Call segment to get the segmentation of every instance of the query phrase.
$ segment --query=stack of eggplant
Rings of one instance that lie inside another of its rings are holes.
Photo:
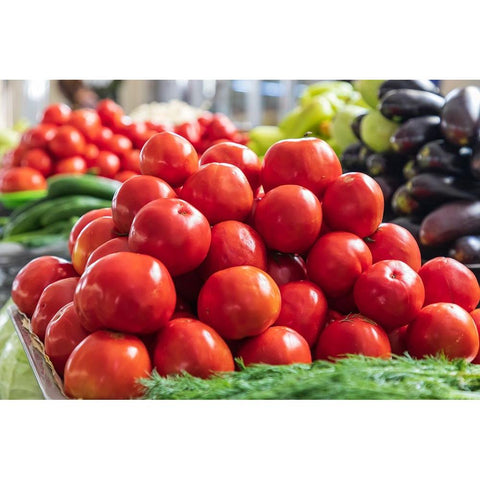
[[[341,159],[345,171],[362,171],[374,177],[382,187],[386,201],[385,220],[402,225],[410,231],[418,240],[424,259],[439,255],[449,255],[466,264],[480,264],[480,88],[472,85],[455,89],[443,97],[434,82],[417,80],[387,80],[379,86],[377,109],[354,118],[351,127],[359,141],[349,146],[343,153]],[[374,136],[388,135],[388,139]]]

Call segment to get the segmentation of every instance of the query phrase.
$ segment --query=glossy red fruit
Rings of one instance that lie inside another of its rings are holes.
[[[274,280],[279,286],[291,282],[303,280],[307,280],[307,270],[305,261],[302,256],[295,254],[285,254],[273,251],[267,251],[267,264],[266,271]]]

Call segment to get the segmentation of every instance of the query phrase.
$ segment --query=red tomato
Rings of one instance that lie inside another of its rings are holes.
[[[389,331],[410,323],[416,316],[424,304],[425,290],[420,276],[405,263],[397,260],[384,260],[374,264],[361,274],[354,285],[354,298],[359,311],[376,322],[386,330]]]
[[[70,232],[68,243],[68,248],[71,256],[72,254],[74,245],[78,236],[85,226],[93,220],[97,218],[105,216],[110,217],[112,216],[112,212],[111,208],[104,208],[92,210],[86,213],[79,218],[72,228]]]
[[[78,276],[71,263],[64,259],[54,256],[42,256],[34,259],[27,263],[17,274],[12,285],[11,298],[20,311],[24,313],[27,317],[31,317],[34,312],[40,297],[43,291],[47,286],[56,281],[65,278]]]
[[[267,192],[262,200],[257,204],[254,215],[254,222],[255,228],[263,238],[268,248],[285,253],[304,253],[312,246],[319,234],[322,221],[322,207],[316,196],[309,189],[296,185],[281,185]]]
[[[344,315],[355,313],[359,313],[358,309],[355,302],[352,288],[350,291],[343,295],[335,297],[327,297],[328,303],[330,308]]]
[[[256,154],[249,148],[243,145],[228,141],[213,145],[204,152],[200,158],[200,165],[211,163],[225,163],[232,164],[240,168],[247,178],[253,191],[260,187],[260,175],[262,163]]]
[[[289,327],[299,333],[306,341],[311,348],[316,341],[321,330],[325,324],[328,305],[324,294],[316,285],[309,281],[298,281],[288,283],[280,286],[281,300],[282,304],[280,314],[274,325]]]
[[[110,128],[116,127],[121,124],[124,113],[122,107],[112,100],[107,98],[99,101],[96,106],[96,110],[101,120],[102,124]]]
[[[273,278],[276,283],[280,286],[289,282],[298,281],[307,279],[307,270],[305,261],[299,254],[284,254],[279,252],[269,251],[267,253],[267,263],[266,272]]]
[[[113,178],[119,171],[121,167],[121,163],[120,158],[116,154],[109,151],[100,150],[95,163],[95,169],[98,175],[109,178]]]
[[[97,145],[96,145],[92,143],[88,143],[90,144],[86,144],[83,155],[87,164],[87,168],[90,168],[95,166],[98,155],[100,151]]]
[[[128,233],[135,216],[142,207],[154,200],[161,198],[175,198],[176,195],[171,186],[159,178],[148,175],[137,175],[127,180],[118,188],[113,197],[112,202],[112,217],[118,233]]]
[[[355,234],[347,232],[330,232],[320,237],[313,245],[308,254],[306,264],[309,279],[318,285],[328,297],[340,297],[349,293],[360,275],[372,265],[372,255],[365,242]]]
[[[150,376],[152,367],[150,357],[145,345],[137,336],[103,330],[92,333],[76,346],[69,357],[65,366],[64,381],[64,388],[66,395],[72,398],[93,399],[126,399],[140,397],[145,390],[137,380]]]
[[[139,174],[136,172],[127,170],[123,170],[114,175],[114,179],[122,183],[134,176],[136,176]]]
[[[477,356],[479,349],[479,335],[474,320],[468,312],[456,304],[444,302],[429,304],[422,308],[413,321],[409,324],[407,334],[407,345],[409,354],[415,358],[442,354],[449,359],[464,358],[470,362]]]
[[[89,255],[85,268],[86,269],[93,263],[99,259],[109,254],[119,252],[129,252],[128,243],[128,237],[117,237],[107,241],[98,247]]]
[[[196,308],[197,301],[200,290],[204,283],[204,281],[201,275],[200,268],[198,268],[184,274],[176,276],[173,278],[177,294],[190,304]]]
[[[408,265],[414,270],[418,272],[421,266],[421,254],[418,244],[412,234],[405,227],[391,223],[382,223],[373,234],[365,239],[366,243],[372,254],[373,263],[383,260],[393,259],[402,261]]]
[[[211,163],[201,167],[186,180],[180,193],[181,197],[202,212],[212,225],[223,221],[230,220],[244,221],[248,216],[252,208],[253,202],[253,192],[246,177],[240,169],[231,164]]]
[[[321,200],[325,190],[342,172],[342,166],[336,154],[327,142],[317,138],[302,138],[282,140],[272,145],[265,154],[261,174],[261,182],[266,192],[280,185],[293,184],[302,186],[310,190]]]
[[[392,354],[400,355],[404,355],[408,350],[407,345],[407,337],[408,325],[403,325],[405,326],[400,327],[389,332],[388,335],[391,347]]]
[[[475,325],[477,329],[477,332],[480,332],[480,308],[477,308],[470,312],[471,317],[474,321]],[[479,352],[476,356],[472,361],[473,364],[480,364],[480,350]]]
[[[325,219],[331,230],[352,232],[362,238],[372,235],[381,224],[384,211],[384,200],[382,190],[376,181],[369,176],[360,172],[349,172],[342,175],[332,182],[325,191],[322,206]]]
[[[172,132],[161,132],[150,137],[143,147],[140,153],[140,169],[142,174],[156,176],[164,180],[173,187],[181,186],[188,177],[198,170],[198,155],[191,143],[183,137]]]
[[[45,190],[47,187],[47,183],[44,176],[37,170],[33,168],[20,166],[21,167],[14,167],[7,170],[0,176],[0,192],[4,193],[11,192],[29,190]]]
[[[98,147],[100,149],[108,149],[109,143],[111,140],[114,134],[112,130],[109,127],[103,126],[100,129],[98,134],[94,142]]]
[[[203,278],[207,278],[216,271],[234,266],[245,265],[249,265],[254,266],[262,270],[266,270],[267,260],[267,256],[265,244],[258,233],[251,227],[241,222],[231,220],[218,223],[214,225],[211,231],[211,244],[207,256],[201,266],[201,271]]]
[[[73,301],[74,293],[80,277],[68,277],[56,281],[48,285],[43,291],[39,299],[31,318],[31,327],[33,332],[43,341],[45,336],[45,332],[48,325],[51,320],[60,308]]]
[[[210,140],[223,139],[228,139],[233,140],[237,133],[237,128],[230,118],[226,115],[220,112],[218,112],[213,114],[206,128],[206,134]]]
[[[127,126],[123,129],[121,133],[126,136],[131,140],[132,144],[135,149],[141,149],[146,141],[152,134],[145,122],[132,122]]]
[[[55,174],[85,174],[87,171],[87,162],[82,156],[78,155],[74,155],[74,156],[62,158],[55,164],[54,171]]]
[[[143,253],[157,258],[164,263],[172,276],[184,274],[198,267],[206,257],[210,246],[211,238],[211,230],[208,221],[202,213],[183,200],[175,198],[161,198],[150,202],[139,210],[132,223],[129,235],[129,247],[132,252]]]
[[[133,148],[131,140],[127,137],[123,135],[119,134],[114,134],[109,141],[106,149],[115,154],[120,158],[129,152]]]
[[[279,288],[270,276],[260,269],[250,266],[237,266],[221,270],[210,276],[199,292],[197,312],[200,320],[214,328],[224,339],[239,339],[260,334],[274,323],[278,318],[281,307],[281,297]]]
[[[140,150],[136,149],[132,149],[124,153],[121,159],[121,164],[122,170],[127,170],[135,172],[139,174],[141,173],[140,168]]]
[[[469,312],[473,310],[478,306],[480,299],[480,288],[477,279],[471,270],[463,264],[452,258],[442,257],[437,257],[428,261],[422,266],[418,272],[423,282],[425,289],[425,301],[424,305],[441,302],[454,303],[460,306]]]
[[[100,131],[101,126],[102,126],[100,117],[97,112],[93,109],[89,108],[80,108],[82,109],[75,110],[71,112],[68,124],[76,128],[88,141],[92,142],[97,138]]]
[[[160,329],[155,342],[153,358],[153,364],[159,374],[163,376],[179,374],[186,372],[195,377],[206,378],[217,372],[234,371],[234,363],[232,355],[226,343],[213,328],[195,319],[179,317],[171,320],[164,328]]]
[[[72,111],[70,107],[63,103],[55,103],[51,104],[44,109],[41,120],[41,124],[46,124],[63,125],[68,122]]]
[[[136,334],[145,334],[154,332],[165,325],[170,319],[176,305],[176,294],[172,279],[165,266],[159,261],[151,256],[127,252],[117,252],[105,256],[90,265],[81,277],[74,296],[75,307],[83,327],[90,331],[102,329],[108,329]]]
[[[20,143],[13,151],[13,158],[11,162],[11,166],[20,166],[21,161],[23,156],[28,150],[29,148],[24,146]],[[2,165],[6,167],[8,165],[5,165],[2,161]]]
[[[253,364],[285,365],[299,363],[304,363],[308,364],[312,362],[312,358],[310,348],[306,340],[296,331],[286,326],[273,326],[268,328],[263,332],[242,342],[235,355],[242,359],[245,366]]]
[[[48,177],[52,173],[53,169],[53,164],[51,159],[49,155],[42,149],[38,148],[34,148],[27,151],[23,156],[20,163],[20,166],[25,167],[29,167],[39,171],[44,177]]]
[[[49,358],[59,376],[63,378],[65,365],[69,356],[76,346],[85,338],[89,335],[89,332],[83,328],[76,313],[73,300],[63,307],[57,312],[49,323],[46,329],[44,342],[45,348],[45,352]]]
[[[21,145],[29,149],[36,148],[46,149],[49,143],[55,135],[57,128],[55,125],[49,124],[39,124],[25,131],[22,135],[21,141]]]
[[[174,132],[179,135],[187,139],[192,145],[196,146],[201,139],[201,127],[199,123],[195,120],[193,121],[185,122],[174,127]]]
[[[118,237],[113,221],[111,217],[100,217],[94,219],[90,222],[82,229],[77,238],[73,247],[72,254],[72,263],[76,271],[79,275],[83,274],[89,256],[95,249],[110,239]]]
[[[77,155],[82,155],[86,146],[85,138],[78,129],[70,125],[65,125],[58,127],[53,138],[48,143],[48,148],[56,157],[61,158],[69,157]]]
[[[381,327],[365,316],[359,314],[347,315],[342,319],[333,321],[324,328],[320,335],[313,355],[314,359],[333,360],[344,357],[349,354],[363,355],[368,357],[391,358],[391,349],[388,336]]]

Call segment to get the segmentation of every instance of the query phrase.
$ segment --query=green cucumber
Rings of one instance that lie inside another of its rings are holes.
[[[87,195],[108,200],[112,200],[114,194],[121,184],[121,182],[104,177],[85,174],[58,174],[47,178],[48,190],[48,197],[55,198],[67,195]]]

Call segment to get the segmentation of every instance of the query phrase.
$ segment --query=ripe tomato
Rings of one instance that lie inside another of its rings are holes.
[[[185,138],[195,147],[197,146],[201,139],[201,127],[199,123],[195,120],[191,121],[188,121],[178,125],[174,125],[174,132],[179,135]]]
[[[90,222],[82,229],[77,238],[73,247],[71,258],[76,272],[80,275],[84,272],[88,258],[95,249],[110,239],[118,237],[113,221],[111,217],[100,217],[94,219]]]
[[[30,128],[23,133],[21,139],[21,145],[24,147],[29,149],[36,148],[46,149],[49,143],[54,136],[57,129],[56,125],[50,124],[40,124]]]
[[[162,261],[173,276],[181,275],[197,268],[205,259],[209,249],[211,240],[211,230],[208,221],[202,213],[185,201],[175,198],[161,198],[152,201],[140,209],[133,219],[129,235],[129,247],[131,251],[150,255]]]
[[[267,251],[267,264],[266,271],[274,280],[279,286],[291,282],[303,280],[307,280],[307,270],[305,261],[299,254],[285,254],[273,251]]]
[[[139,210],[151,201],[161,198],[175,198],[176,194],[170,186],[160,178],[148,175],[137,175],[127,180],[118,188],[113,197],[112,202],[112,217],[118,233],[129,233],[133,219]]]
[[[128,247],[128,237],[117,237],[107,241],[98,247],[92,252],[88,258],[85,268],[86,269],[93,263],[99,259],[109,254],[119,252],[126,252],[130,251]]]
[[[204,283],[204,281],[201,275],[200,268],[197,268],[193,270],[181,275],[176,276],[173,278],[177,294],[180,297],[191,305],[195,307],[193,310],[195,310],[199,293]]]
[[[352,289],[359,276],[372,264],[372,255],[365,242],[355,234],[347,232],[330,232],[320,237],[313,245],[308,254],[306,264],[309,279],[320,287],[325,294],[330,297],[340,297],[348,294]]]
[[[456,304],[444,302],[440,302],[427,305],[422,308],[413,321],[409,324],[407,332],[407,345],[409,354],[416,358],[441,354],[445,355],[448,359],[463,358],[470,362],[477,356],[479,349],[479,335],[474,320],[468,312]]]
[[[351,232],[363,238],[371,235],[375,232],[382,221],[384,210],[384,200],[381,188],[373,178],[361,172],[351,172],[343,174],[332,182],[325,191],[322,207],[326,222],[331,230]]]
[[[200,320],[214,328],[224,339],[239,339],[260,334],[274,323],[278,318],[281,307],[281,297],[279,288],[270,276],[263,271],[253,266],[237,266],[218,271],[209,277],[201,289],[198,298],[197,312]]]
[[[480,332],[480,308],[477,308],[470,312],[471,317],[474,321],[475,325],[477,329],[477,332]],[[479,352],[476,356],[472,361],[473,364],[480,364],[480,350]]]
[[[13,158],[12,158],[10,167],[16,166],[20,166],[21,161],[23,156],[28,150],[29,148],[21,144],[19,144],[13,151]],[[8,167],[5,163],[5,156],[2,160],[2,166],[6,168]]]
[[[90,168],[95,166],[96,165],[96,161],[100,151],[98,147],[93,143],[87,143],[84,150],[83,156],[87,164],[87,168]]]
[[[263,238],[268,248],[285,253],[304,253],[312,246],[319,234],[322,221],[322,207],[316,196],[309,189],[296,185],[281,185],[267,192],[262,200],[257,204],[254,215],[254,222],[255,228]]]
[[[408,351],[407,342],[406,337],[407,339],[407,333],[409,325],[405,325],[389,332],[388,335],[391,347],[392,354],[400,355],[404,355]]]
[[[232,164],[240,168],[247,178],[253,191],[260,187],[260,175],[262,163],[254,151],[246,146],[236,143],[227,141],[213,145],[206,150],[200,157],[200,165],[204,165],[210,163],[225,163]]]
[[[71,256],[72,254],[74,245],[78,236],[85,226],[93,220],[100,217],[106,216],[110,217],[112,216],[112,212],[111,208],[104,208],[100,209],[91,210],[80,217],[71,229],[68,241],[68,248]]]
[[[202,212],[212,225],[223,221],[230,220],[244,221],[248,216],[252,208],[253,202],[253,192],[246,177],[238,167],[230,164],[210,163],[201,167],[186,180],[180,193],[181,197]]]
[[[309,281],[298,281],[288,283],[280,286],[281,300],[281,309],[280,314],[274,325],[289,327],[300,334],[306,341],[311,348],[316,341],[321,330],[325,324],[328,305],[324,294],[316,285]]]
[[[76,313],[73,301],[68,303],[57,312],[47,326],[44,339],[45,351],[59,376],[63,378],[65,365],[69,356],[76,346],[85,338],[89,335],[89,332],[83,328]]]
[[[134,176],[136,176],[139,174],[136,172],[127,170],[123,170],[114,175],[114,179],[122,183],[126,181],[128,179]]]
[[[104,150],[100,150],[96,160],[94,168],[99,176],[101,176],[109,178],[113,178],[119,171],[121,167],[121,163],[120,158],[116,154],[109,151]]]
[[[123,135],[119,134],[114,134],[108,141],[107,147],[106,149],[115,154],[120,158],[132,150],[133,146],[131,140],[127,137]]]
[[[218,223],[214,225],[211,231],[211,244],[207,256],[201,266],[201,271],[203,278],[207,278],[216,271],[234,266],[245,265],[250,265],[265,270],[267,262],[266,258],[267,256],[265,244],[258,233],[251,227],[241,222],[231,220]]]
[[[128,252],[117,252],[105,256],[90,265],[81,277],[74,296],[75,307],[83,326],[89,331],[107,329],[136,334],[145,334],[154,332],[165,325],[170,319],[176,305],[176,294],[172,279],[165,266],[159,261],[151,256]]]
[[[234,371],[234,363],[232,355],[226,343],[213,328],[196,319],[180,317],[173,319],[159,331],[154,345],[153,364],[159,374],[163,376],[179,374],[186,372],[195,377],[206,378],[217,372]]]
[[[412,234],[406,228],[392,223],[382,223],[373,234],[366,238],[365,241],[372,254],[373,263],[383,260],[393,259],[402,261],[408,265],[414,270],[418,272],[421,266],[421,254],[418,244]]]
[[[142,174],[157,176],[169,183],[173,188],[182,185],[188,177],[198,170],[198,155],[191,143],[183,137],[172,132],[161,132],[150,137],[143,147],[140,153],[140,169]]]
[[[93,399],[126,399],[139,397],[143,394],[144,389],[138,380],[149,376],[152,368],[150,357],[146,347],[137,336],[102,330],[90,334],[76,346],[69,357],[65,366],[64,381],[64,389],[67,396],[72,398]]]
[[[86,146],[85,138],[78,129],[70,125],[65,125],[58,127],[52,139],[48,143],[48,148],[56,157],[61,158],[69,157],[77,155],[82,155]]]
[[[343,295],[336,297],[327,297],[328,303],[330,308],[342,314],[342,315],[346,315],[356,313],[360,313],[356,305],[353,294],[353,287],[350,291]]]
[[[354,287],[354,298],[359,311],[376,322],[386,330],[389,331],[410,323],[416,316],[424,304],[425,290],[420,276],[404,262],[396,260],[383,260],[374,264],[359,276]]]
[[[54,256],[42,256],[34,259],[27,263],[17,274],[12,285],[11,298],[20,311],[24,313],[27,317],[31,317],[37,305],[39,299],[43,291],[47,286],[56,281],[65,278],[78,276],[73,267],[72,263],[64,259]]]
[[[312,362],[312,358],[310,348],[306,340],[296,331],[286,326],[273,326],[268,328],[263,332],[253,337],[244,340],[236,351],[236,355],[242,359],[245,366],[253,364],[285,365],[299,363],[304,363],[308,364]]]
[[[67,123],[70,117],[72,111],[70,107],[63,103],[55,103],[51,104],[44,109],[41,119],[41,124],[46,124],[63,125]]]
[[[321,200],[325,190],[342,172],[342,166],[336,154],[327,142],[317,138],[302,138],[282,140],[272,145],[265,154],[261,173],[261,182],[266,192],[280,185],[293,184],[302,186],[310,190]]]
[[[428,261],[422,266],[418,272],[423,282],[425,289],[425,305],[441,302],[454,303],[460,306],[469,312],[476,308],[480,300],[480,288],[477,279],[471,270],[463,264],[452,258],[442,257],[437,257]]]
[[[107,98],[99,101],[96,106],[96,110],[101,120],[102,124],[110,128],[115,128],[120,125],[124,114],[122,107],[112,100]]]
[[[62,158],[55,164],[54,171],[55,174],[85,174],[87,171],[87,162],[82,156],[78,155],[74,155],[74,156]]]
[[[131,149],[123,154],[121,161],[121,166],[122,170],[127,170],[135,172],[139,174],[141,173],[140,166],[140,150],[136,149]]]
[[[210,118],[210,120],[206,126],[206,135],[210,141],[221,139],[228,139],[233,140],[236,136],[237,132],[237,128],[231,119],[225,114],[220,112],[215,112]]]
[[[141,149],[146,141],[151,136],[150,134],[147,138],[146,134],[150,131],[145,122],[133,122],[124,127],[120,133],[126,136],[131,140],[132,144],[135,149]]]
[[[94,142],[98,147],[100,149],[108,149],[109,143],[114,134],[112,130],[108,127],[104,126],[102,126],[99,131],[97,136]]]
[[[29,190],[45,190],[47,187],[46,179],[39,171],[33,168],[25,166],[18,167],[14,167],[4,171],[0,177],[0,192],[4,193],[11,192]]]
[[[93,109],[89,108],[83,108],[72,111],[67,123],[72,126],[76,128],[85,138],[87,140],[91,142],[96,139],[100,131],[101,126],[102,126],[100,117],[97,112]]]
[[[48,177],[52,173],[53,169],[53,164],[51,158],[45,150],[38,148],[34,148],[27,151],[23,156],[20,162],[20,166],[25,167],[29,167],[39,171],[44,177]]]
[[[368,357],[391,358],[391,349],[388,336],[381,327],[365,316],[358,314],[353,314],[345,317],[339,320],[335,320],[328,324],[323,330],[320,335],[313,355],[314,359],[333,360],[344,357],[349,354],[363,355]]]
[[[80,277],[68,277],[56,281],[50,284],[45,288],[40,296],[34,312],[31,318],[31,329],[43,342],[47,326],[58,310],[68,303],[73,301],[74,293]]]

